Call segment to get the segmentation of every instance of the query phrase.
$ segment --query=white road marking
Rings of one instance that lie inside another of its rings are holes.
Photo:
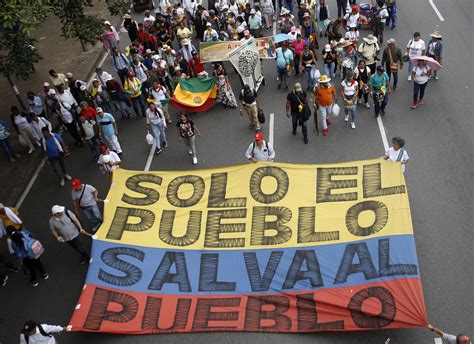
[[[384,148],[384,152],[385,152],[389,149],[389,145],[385,130],[381,116],[377,116],[377,121],[379,129],[383,143]]]
[[[15,207],[16,209],[20,209],[21,206],[32,187],[38,177],[41,170],[45,164],[46,160],[46,158],[45,157],[37,168],[35,172],[27,186],[23,192],[20,198],[16,204]]]
[[[268,143],[272,145],[273,149],[275,149],[274,140],[274,113],[270,113],[269,124],[269,136]]]
[[[444,19],[434,2],[434,0],[429,0],[429,2],[433,9],[437,15],[439,17],[440,21],[444,21]]]
[[[150,150],[150,151],[146,164],[144,168],[144,171],[149,171],[150,167],[151,167],[151,163],[152,163],[156,148],[156,142],[154,142]]]

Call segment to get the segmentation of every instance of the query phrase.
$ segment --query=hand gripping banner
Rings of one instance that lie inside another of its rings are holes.
[[[84,287],[70,322],[70,330],[129,334],[219,331],[296,332],[343,331],[420,327],[427,323],[426,313],[416,252],[407,190],[400,164],[381,160],[369,160],[331,165],[298,165],[274,163],[250,164],[205,170],[148,172],[116,170],[105,208],[105,219],[93,242],[92,259]]]

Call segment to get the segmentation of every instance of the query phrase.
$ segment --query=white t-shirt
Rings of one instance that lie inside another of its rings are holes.
[[[421,39],[420,38],[417,42],[413,39],[408,42],[407,47],[409,50],[409,57],[410,59],[418,56],[421,56],[426,47],[425,46],[425,42]]]
[[[25,117],[21,115],[17,115],[14,117],[14,121],[16,125],[19,129],[25,129],[29,127],[30,125]]]
[[[388,157],[388,161],[396,162],[397,161],[405,161],[409,160],[409,157],[407,152],[404,148],[400,148],[404,150],[403,151],[401,158],[402,159],[398,159],[398,158],[400,154],[400,149],[398,150],[396,150],[392,147],[391,147],[387,150],[386,154]],[[405,170],[405,164],[402,164],[402,171],[404,174]]]
[[[95,136],[95,132],[94,128],[96,123],[95,121],[90,119],[86,119],[84,123],[81,123],[84,131],[86,141],[94,137]]]
[[[359,17],[360,17],[359,13],[354,14],[350,13],[349,13],[345,15],[344,18],[347,22],[347,26],[349,27],[349,24],[354,24],[358,25]]]
[[[386,19],[387,19],[389,15],[388,11],[386,7],[383,7],[379,13],[379,14],[381,17],[381,23],[385,24],[386,23]]]
[[[356,89],[358,85],[358,82],[354,80],[352,84],[349,83],[345,80],[344,79],[341,83],[341,85],[344,89],[344,95],[349,96],[353,96],[355,93]]]
[[[115,163],[119,163],[122,161],[119,157],[115,152],[111,151],[110,151],[108,155],[110,156],[110,163],[104,163],[103,158],[104,154],[101,154],[97,162],[99,164],[100,164],[104,172],[111,172],[119,168],[119,165],[115,165]]]
[[[426,74],[430,69],[431,68],[427,65],[425,65],[425,66],[421,68],[417,66],[415,66],[413,67],[413,71],[415,74],[414,81],[419,84],[424,84],[429,80],[429,76],[427,75],[422,75],[423,73]]]

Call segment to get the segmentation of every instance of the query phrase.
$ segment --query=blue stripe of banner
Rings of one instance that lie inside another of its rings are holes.
[[[93,247],[93,263],[89,268],[86,283],[136,292],[166,294],[200,295],[239,294],[291,292],[358,285],[402,278],[419,276],[415,244],[413,235],[398,235],[345,243],[311,247],[275,249],[206,251],[188,250],[173,250],[126,245],[95,240]]]

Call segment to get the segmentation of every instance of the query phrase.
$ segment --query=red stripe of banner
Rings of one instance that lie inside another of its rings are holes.
[[[421,327],[427,323],[421,281],[417,278],[408,278],[368,284],[355,287],[344,287],[292,293],[282,293],[267,295],[222,295],[210,296],[162,295],[126,292],[87,284],[79,300],[80,305],[74,313],[70,323],[73,331],[107,332],[129,334],[224,331],[289,332],[347,331],[386,328],[400,328]]]
[[[184,111],[194,113],[206,112],[207,111],[214,105],[215,99],[216,98],[209,98],[201,105],[196,107],[192,107],[188,105],[182,103],[174,97],[170,99],[171,105],[178,109]]]

